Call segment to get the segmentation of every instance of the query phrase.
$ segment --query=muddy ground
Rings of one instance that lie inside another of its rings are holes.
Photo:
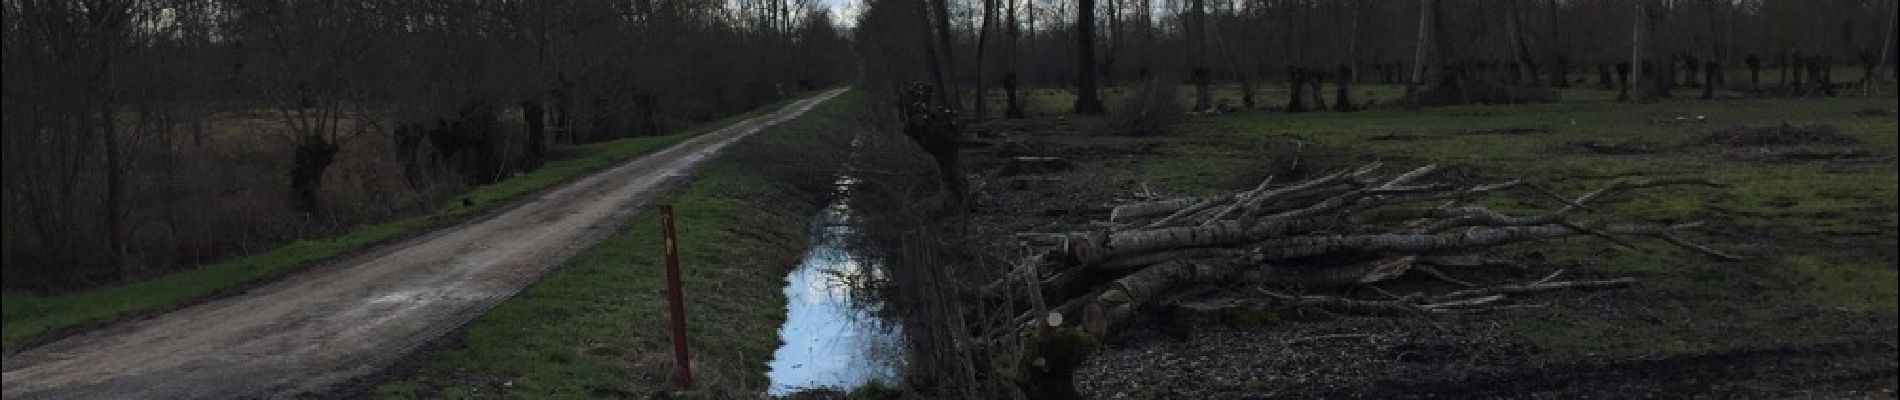
[[[1076,382],[1092,398],[1618,398],[1633,397],[1800,398],[1893,398],[1897,385],[1895,296],[1894,167],[1893,129],[1893,117],[1852,115],[1848,110],[1790,125],[1717,114],[1715,126],[1633,114],[1607,127],[1578,126],[1578,117],[1539,108],[1523,119],[1572,122],[1563,124],[1518,124],[1485,117],[1399,116],[1432,120],[1417,125],[1348,116],[1213,116],[1187,121],[1170,132],[1143,136],[1107,135],[1100,119],[1074,119],[1054,113],[983,125],[965,153],[976,188],[973,221],[977,236],[1002,238],[1017,232],[1057,232],[1085,229],[1090,221],[1105,219],[1108,207],[1155,192],[1167,197],[1245,188],[1269,173],[1286,179],[1363,161],[1442,162],[1471,177],[1522,177],[1574,190],[1629,176],[1695,174],[1744,183],[1741,193],[1667,193],[1636,196],[1632,205],[1606,210],[1611,215],[1677,214],[1712,221],[1704,240],[1750,255],[1753,261],[1721,263],[1662,249],[1623,251],[1585,239],[1514,245],[1490,255],[1514,265],[1502,271],[1449,271],[1470,281],[1505,282],[1565,269],[1573,278],[1635,276],[1645,283],[1633,289],[1536,295],[1511,309],[1476,315],[1426,318],[1363,318],[1185,326],[1158,314],[1113,339],[1085,365]],[[1038,173],[1006,172],[1009,156],[1061,157],[1070,167]],[[1444,116],[1510,114],[1511,108],[1436,111]],[[1445,286],[1413,282],[1387,287],[1393,291],[1444,291]],[[1779,104],[1722,105],[1738,115]],[[1614,129],[1654,129],[1655,134],[1596,135]],[[1014,244],[995,239],[989,250],[1002,255]],[[1799,182],[1834,182],[1844,187],[1802,187]],[[1852,190],[1855,181],[1871,186],[1864,192]],[[1612,108],[1585,112],[1622,113]]]

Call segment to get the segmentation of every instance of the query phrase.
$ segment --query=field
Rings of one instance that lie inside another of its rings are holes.
[[[1729,189],[1674,189],[1627,196],[1593,211],[1598,216],[1707,222],[1695,239],[1748,258],[1729,263],[1656,242],[1627,248],[1592,238],[1515,245],[1489,255],[1525,266],[1513,272],[1447,271],[1460,279],[1484,282],[1530,279],[1559,267],[1572,277],[1636,276],[1639,286],[1616,292],[1541,295],[1519,308],[1474,317],[1270,324],[1185,333],[1162,329],[1117,340],[1083,371],[1080,383],[1091,396],[1175,397],[1405,395],[1443,393],[1545,394],[1563,396],[1645,393],[1842,396],[1894,388],[1897,246],[1900,215],[1894,98],[1694,99],[1700,89],[1677,89],[1678,97],[1644,105],[1613,102],[1614,92],[1568,88],[1561,103],[1288,114],[1254,110],[1188,118],[1166,132],[1109,136],[1107,120],[1064,116],[1072,97],[1064,91],[1037,90],[1027,98],[1033,118],[983,125],[1001,149],[975,155],[979,167],[1004,155],[1058,155],[1078,164],[1074,170],[1000,196],[1008,201],[1042,198],[1047,210],[1084,209],[1144,191],[1187,195],[1245,188],[1296,160],[1309,170],[1335,169],[1370,161],[1406,166],[1442,163],[1461,181],[1520,178],[1571,196],[1630,177],[1702,177],[1731,184]],[[996,220],[1014,229],[1055,232],[1078,229],[1086,220],[1005,215]],[[1354,90],[1358,100],[1391,100],[1401,88],[1371,85]],[[1490,206],[1502,209],[1549,207],[1551,200],[1529,196]],[[1384,289],[1401,293],[1445,287],[1402,283]],[[1345,333],[1347,338],[1284,347],[1315,336]],[[1262,104],[1284,104],[1286,92],[1268,89]],[[1236,91],[1228,86],[1214,97],[1236,105]],[[1106,91],[1111,113],[1125,89]]]

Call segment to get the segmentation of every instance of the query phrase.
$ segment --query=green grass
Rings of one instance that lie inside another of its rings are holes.
[[[167,274],[147,280],[49,296],[6,292],[0,302],[0,348],[9,353],[25,347],[43,343],[64,334],[134,316],[167,311],[281,277],[306,266],[430,229],[452,224],[534,192],[659,149],[697,135],[782,106],[789,100],[738,115],[710,122],[671,135],[623,139],[580,146],[573,157],[552,161],[534,171],[492,184],[478,187],[424,215],[364,226],[333,237],[298,241],[260,253]],[[462,205],[464,197],[474,206]]]
[[[1900,317],[1896,311],[1896,231],[1900,229],[1899,137],[1894,116],[1855,116],[1857,110],[1895,110],[1894,97],[1838,98],[1696,100],[1699,90],[1678,90],[1678,98],[1644,105],[1613,102],[1614,92],[1579,88],[1562,91],[1564,101],[1555,104],[1445,107],[1421,110],[1377,109],[1353,113],[1316,112],[1295,114],[1251,110],[1227,115],[1189,118],[1168,134],[1144,137],[1107,136],[1092,129],[1101,119],[1066,117],[1073,131],[1032,133],[1042,139],[1088,145],[1145,145],[1155,152],[1138,158],[1110,182],[1146,182],[1158,190],[1188,194],[1250,186],[1237,176],[1263,165],[1263,145],[1292,138],[1323,147],[1330,160],[1319,160],[1320,151],[1307,154],[1311,161],[1350,165],[1379,159],[1404,166],[1436,162],[1478,179],[1524,178],[1563,193],[1581,193],[1612,181],[1617,174],[1696,176],[1731,183],[1733,189],[1667,189],[1620,196],[1598,207],[1593,217],[1617,219],[1705,220],[1711,223],[1695,239],[1753,257],[1743,262],[1722,262],[1660,243],[1646,243],[1632,250],[1585,238],[1512,246],[1499,251],[1507,256],[1537,252],[1553,265],[1572,265],[1571,276],[1636,276],[1642,285],[1594,304],[1568,294],[1535,298],[1553,307],[1504,313],[1504,326],[1530,344],[1553,353],[1628,356],[1697,353],[1749,347],[1795,345],[1887,335]],[[1828,124],[1861,144],[1777,146],[1766,150],[1862,151],[1870,156],[1858,161],[1763,161],[1763,149],[1691,146],[1695,138],[1723,128],[1782,124]],[[1665,151],[1659,154],[1603,155],[1574,150],[1574,141],[1620,142],[1632,140],[1655,142]],[[1036,90],[1025,99],[1032,113],[1062,114],[1072,98],[1064,91]],[[1471,130],[1547,126],[1555,132],[1524,134],[1470,134]],[[1384,100],[1397,97],[1398,86],[1361,87],[1368,97]],[[1261,97],[1270,105],[1285,102],[1284,88],[1268,88]],[[1678,116],[1706,118],[1707,123],[1662,123]],[[1215,98],[1238,98],[1233,87],[1221,87]],[[1111,112],[1119,100],[1113,88],[1106,94]],[[1412,137],[1408,140],[1373,140],[1393,133]],[[1550,207],[1540,199],[1528,198],[1529,206]]]
[[[470,326],[458,346],[436,355],[414,379],[384,385],[375,394],[386,397],[455,397],[460,393],[505,393],[513,397],[569,396],[574,397],[627,396],[652,392],[633,388],[632,381],[665,381],[670,370],[663,261],[657,214],[646,211],[632,220],[626,230],[586,250],[518,296],[510,299]],[[720,226],[737,222],[738,202],[718,195],[716,188],[743,184],[744,178],[727,170],[707,174],[689,190],[673,198],[691,313],[690,323],[702,381],[709,379],[708,359],[724,359],[738,355],[762,366],[777,345],[769,322],[745,327],[744,331],[769,333],[746,341],[734,336],[743,332],[733,322],[781,320],[782,299],[771,300],[783,278],[770,274],[784,265],[729,267],[734,260],[716,249],[725,246],[760,246],[755,243],[738,243]],[[755,293],[748,302],[735,294]]]
[[[626,229],[583,251],[521,293],[469,325],[460,341],[430,356],[410,377],[378,386],[372,394],[384,398],[457,398],[461,397],[554,398],[646,397],[670,388],[671,362],[662,258],[657,214],[648,210],[632,218]],[[686,293],[690,341],[699,396],[722,398],[758,396],[764,390],[766,365],[780,343],[776,332],[784,317],[783,276],[795,265],[807,242],[811,219],[824,199],[782,173],[788,160],[820,155],[786,150],[791,147],[821,145],[837,151],[850,136],[861,97],[849,92],[799,118],[767,130],[733,147],[688,187],[666,201],[674,204]]]

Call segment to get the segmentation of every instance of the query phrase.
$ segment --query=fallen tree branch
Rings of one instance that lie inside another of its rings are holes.
[[[1571,198],[1519,179],[1461,186],[1430,181],[1442,168],[1428,164],[1391,175],[1378,175],[1380,164],[1374,163],[1283,184],[1270,175],[1246,190],[1220,195],[1147,200],[1110,207],[1106,221],[1091,221],[1094,228],[1062,233],[1019,234],[1024,256],[1008,271],[979,290],[986,306],[1003,307],[996,318],[980,322],[992,333],[985,343],[1030,343],[1057,335],[1080,335],[1102,340],[1161,306],[1219,311],[1224,307],[1288,311],[1298,315],[1426,316],[1486,312],[1539,305],[1510,304],[1514,298],[1540,292],[1609,289],[1635,285],[1636,279],[1560,280],[1562,269],[1528,282],[1498,284],[1455,278],[1441,268],[1524,268],[1518,263],[1490,260],[1483,255],[1498,246],[1570,237],[1591,237],[1631,249],[1643,238],[1653,238],[1725,261],[1743,258],[1681,237],[1676,233],[1702,225],[1698,222],[1672,224],[1638,220],[1619,220],[1592,208],[1626,192],[1674,186],[1727,187],[1716,181],[1681,178],[1624,179]],[[1523,213],[1492,210],[1486,197],[1521,188],[1556,201],[1554,209]],[[1374,285],[1421,275],[1446,292],[1396,294]],[[1353,288],[1366,288],[1388,297],[1373,301],[1342,296]]]
[[[1624,277],[1604,280],[1574,281],[1548,281],[1525,284],[1516,284],[1502,285],[1457,291],[1431,297],[1427,300],[1434,303],[1454,302],[1463,299],[1501,295],[1519,294],[1566,289],[1595,289],[1627,287],[1636,283],[1636,279]]]

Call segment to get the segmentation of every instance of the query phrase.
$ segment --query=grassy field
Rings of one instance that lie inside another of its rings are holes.
[[[1647,104],[1614,103],[1614,92],[1571,88],[1557,104],[1447,107],[1414,111],[1375,109],[1357,113],[1248,111],[1187,119],[1168,133],[1145,136],[1104,136],[1102,118],[1062,117],[1072,99],[1065,91],[1036,90],[1028,98],[1031,113],[1041,117],[1012,124],[1026,140],[1044,140],[1134,153],[1107,180],[1134,191],[1139,183],[1172,193],[1198,193],[1250,186],[1276,144],[1295,140],[1314,146],[1307,161],[1335,167],[1377,160],[1403,165],[1439,163],[1476,180],[1520,178],[1574,195],[1631,175],[1707,177],[1734,185],[1732,189],[1672,189],[1625,196],[1597,209],[1598,217],[1709,221],[1696,239],[1750,257],[1747,261],[1721,262],[1665,244],[1649,243],[1630,250],[1588,238],[1506,247],[1504,257],[1541,259],[1547,265],[1571,266],[1572,276],[1635,276],[1644,284],[1616,296],[1557,300],[1549,307],[1509,312],[1501,323],[1515,336],[1549,354],[1586,354],[1608,357],[1641,357],[1715,353],[1737,349],[1794,347],[1890,337],[1896,320],[1896,229],[1900,223],[1895,98],[1842,98],[1696,100],[1699,89],[1678,89],[1678,98]],[[1826,125],[1852,142],[1738,146],[1706,143],[1704,135],[1739,127],[1772,127]],[[1401,87],[1368,86],[1355,90],[1360,99],[1391,100]],[[1266,104],[1283,104],[1284,90],[1263,90]],[[1502,208],[1550,207],[1527,198],[1525,204],[1493,204]],[[1236,104],[1237,93],[1229,86],[1215,96]],[[1123,89],[1107,91],[1111,112]],[[1599,149],[1637,149],[1626,154]]]
[[[50,296],[40,296],[28,293],[5,293],[0,312],[0,345],[8,353],[74,332],[127,318],[164,312],[207,299],[241,291],[248,286],[282,277],[299,269],[376,245],[467,219],[534,192],[659,149],[691,137],[782,106],[790,100],[704,124],[676,133],[663,136],[631,138],[585,145],[563,151],[574,155],[545,164],[542,168],[496,183],[475,188],[426,214],[364,226],[333,237],[299,241],[252,255],[159,276],[148,280]]]
[[[461,340],[428,357],[410,375],[374,389],[374,396],[386,398],[464,398],[468,397],[561,398],[643,397],[669,389],[672,370],[657,212],[648,211],[635,216],[626,229],[576,256],[528,289],[468,326]],[[812,217],[825,200],[828,175],[785,173],[794,160],[825,154],[790,150],[801,148],[835,152],[850,138],[863,97],[849,92],[790,122],[769,129],[731,148],[683,192],[665,201],[675,204],[696,380],[704,390],[695,394],[718,398],[755,396],[764,391],[766,365],[780,343],[776,329],[784,320],[784,276],[803,253]]]

